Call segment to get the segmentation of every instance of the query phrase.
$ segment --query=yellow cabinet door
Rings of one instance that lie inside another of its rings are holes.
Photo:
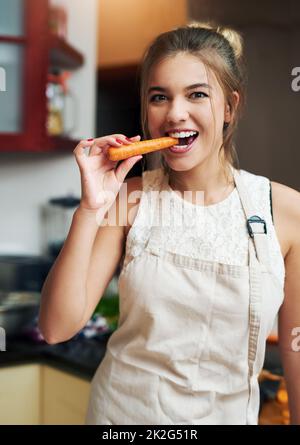
[[[40,365],[36,364],[24,365],[0,368],[0,425],[39,425],[41,420],[40,401]]]
[[[52,368],[47,366],[42,366],[42,424],[47,425],[84,425],[90,390],[90,383],[82,379],[61,371]]]

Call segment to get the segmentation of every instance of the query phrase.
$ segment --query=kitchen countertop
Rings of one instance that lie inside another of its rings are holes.
[[[53,345],[49,345],[45,343],[38,343],[26,337],[22,337],[6,340],[6,351],[0,352],[0,369],[5,367],[32,364],[43,364],[76,376],[90,382],[94,375],[105,354],[106,350],[107,342],[112,332],[107,332],[90,339],[88,339],[77,336],[66,342]],[[268,416],[264,410],[272,408],[271,403],[275,403],[276,396],[279,386],[279,381],[264,380],[260,382],[260,414],[265,422],[262,424],[277,424],[279,419],[279,424],[282,424],[279,414],[277,413],[276,422],[272,421],[272,417]],[[278,348],[278,344],[267,344],[264,368],[274,374],[283,375]]]
[[[25,337],[22,337],[6,340],[6,351],[0,352],[0,367],[17,365],[20,364],[37,363],[46,364],[76,375],[87,380],[91,380],[97,368],[105,355],[107,342],[112,332],[107,332],[90,339],[81,338],[75,337],[67,342],[51,345],[44,343],[37,343]],[[282,375],[282,368],[277,344],[267,344],[266,354],[264,368],[277,374]]]
[[[80,338],[75,338],[63,343],[51,345],[44,343],[37,343],[25,337],[21,337],[12,339],[6,338],[6,351],[0,351],[0,369],[4,367],[36,363],[49,365],[58,369],[72,374],[89,381],[91,380],[97,368],[104,357],[106,349],[106,344],[112,332],[107,332],[90,339]]]

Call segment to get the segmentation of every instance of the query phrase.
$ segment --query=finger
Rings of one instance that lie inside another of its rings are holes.
[[[119,147],[123,145],[123,142],[117,142],[115,138],[111,137],[105,137],[105,141],[101,138],[95,139],[89,151],[89,156],[87,157],[99,156],[99,154],[102,159],[101,154],[106,155],[107,151],[110,146]],[[108,160],[106,156],[104,158],[103,156],[103,161],[107,161]],[[111,160],[110,163],[112,162]]]
[[[140,135],[139,135],[129,138],[124,135],[120,134],[118,135],[111,135],[113,136],[108,139],[109,144],[106,145],[104,149],[105,154],[106,153],[109,146],[121,147],[123,145],[129,145],[133,142],[139,141],[141,137]]]
[[[101,149],[103,148],[98,145],[94,143],[91,148],[89,154],[89,156],[93,156],[98,155],[104,151]]]
[[[113,134],[113,135],[97,138],[94,141],[94,143],[102,147],[108,147],[109,145],[118,146],[128,143],[129,145],[130,141],[128,140],[127,140],[126,136],[122,134]]]
[[[77,145],[73,151],[73,152],[76,157],[79,157],[85,155],[85,148],[89,148],[90,147],[93,145],[93,141],[83,140],[81,140],[78,145]]]
[[[139,135],[135,136],[129,138],[130,140],[135,142],[140,140],[141,138],[141,136]]]
[[[115,137],[115,139],[117,142],[122,144],[123,145],[129,145],[131,144],[131,140],[127,137],[124,135],[119,135]]]
[[[120,134],[118,135],[114,135],[116,140],[122,142],[124,144],[130,144],[131,142],[135,142],[140,140],[141,138],[140,134],[129,138],[124,135]]]
[[[101,147],[102,151],[103,154],[106,155],[107,160],[111,163],[112,162],[116,163],[118,161],[110,161],[107,156],[107,152],[110,146],[111,147],[115,147],[117,148],[122,146],[123,145],[130,145],[131,143],[132,142],[126,140],[124,135],[123,134],[123,139],[115,137],[115,136],[106,137],[105,140],[105,145],[103,145],[103,141],[99,141],[95,140],[95,146]],[[94,154],[99,154],[96,149],[93,149],[92,152]]]
[[[130,170],[134,165],[136,163],[141,159],[142,159],[142,155],[137,155],[139,156],[133,156],[125,160],[117,167],[116,172],[115,174],[119,183],[123,183],[127,175]]]
[[[104,146],[103,143],[99,144],[96,141],[96,145],[98,145],[102,147],[102,150],[104,154],[107,154],[109,147],[115,147],[117,148],[122,146],[126,144],[130,144],[132,142],[128,142],[123,139],[122,141],[121,139],[114,137],[110,137],[106,139],[106,142]]]

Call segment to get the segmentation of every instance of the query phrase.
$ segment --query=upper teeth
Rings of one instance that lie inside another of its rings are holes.
[[[176,138],[186,138],[197,134],[197,132],[195,131],[184,131],[182,132],[171,132],[170,131],[169,136]]]

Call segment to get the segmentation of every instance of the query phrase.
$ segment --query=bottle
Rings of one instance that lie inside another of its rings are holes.
[[[56,74],[52,73],[48,75],[48,81],[46,91],[46,95],[48,100],[47,105],[48,112],[46,125],[47,129],[48,136],[58,136],[63,134],[64,125],[63,122],[63,114],[64,104],[63,91],[60,82],[60,77]]]

